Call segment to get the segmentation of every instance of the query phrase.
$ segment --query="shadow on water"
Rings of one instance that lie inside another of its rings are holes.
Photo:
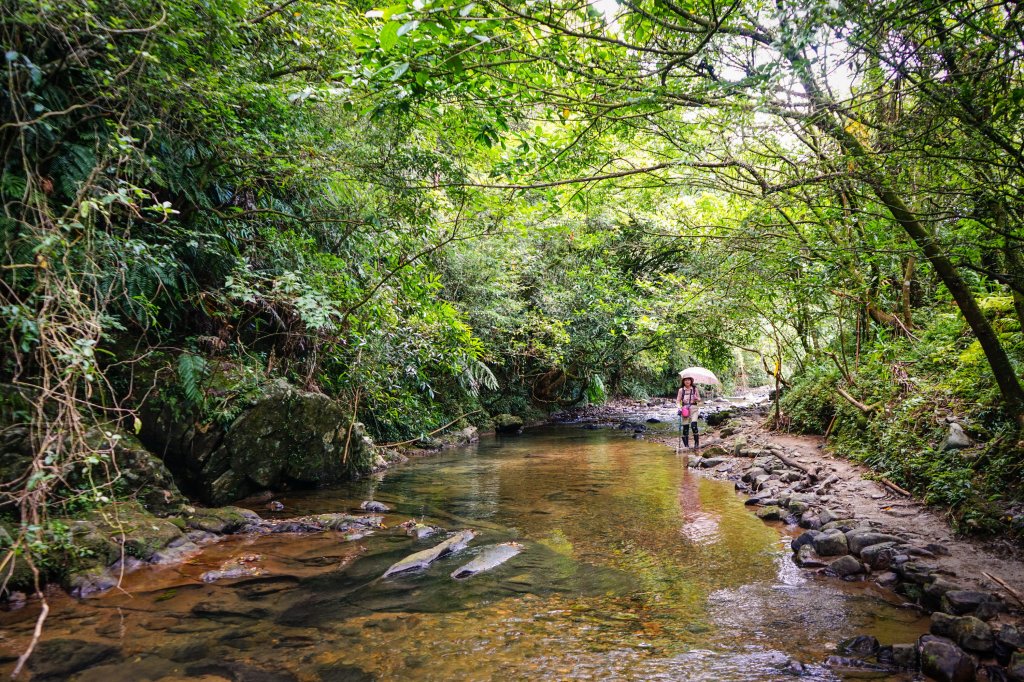
[[[916,613],[900,609],[867,583],[848,585],[803,574],[792,563],[779,530],[753,517],[727,484],[693,476],[669,448],[630,439],[626,433],[545,428],[516,439],[495,439],[398,468],[383,476],[332,489],[284,495],[281,516],[356,510],[361,500],[375,499],[391,505],[384,530],[352,541],[337,533],[227,539],[180,566],[146,568],[128,576],[124,590],[81,602],[58,598],[32,671],[38,679],[110,680],[214,680],[572,679],[792,680],[791,658],[810,664],[804,679],[838,680],[849,674],[820,666],[841,638],[870,632],[886,643],[911,641],[928,626]],[[450,532],[472,527],[478,534],[469,547],[420,571],[380,578],[391,564],[446,537],[409,538],[398,525],[409,518]],[[524,550],[494,569],[456,582],[450,574],[492,545],[515,540]],[[0,615],[3,651],[13,655],[28,637],[35,614],[28,608]],[[241,556],[256,570],[249,578],[206,584],[199,576]]]

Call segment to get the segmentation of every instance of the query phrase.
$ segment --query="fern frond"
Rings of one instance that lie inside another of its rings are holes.
[[[202,389],[202,383],[205,379],[208,369],[208,362],[200,356],[189,353],[184,353],[178,358],[177,367],[179,380],[186,399],[191,406],[200,409],[205,408],[205,395]]]

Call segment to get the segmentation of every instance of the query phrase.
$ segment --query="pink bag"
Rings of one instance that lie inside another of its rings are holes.
[[[690,416],[690,412],[689,407],[688,405],[684,405],[681,411],[681,415],[684,417],[688,417]]]

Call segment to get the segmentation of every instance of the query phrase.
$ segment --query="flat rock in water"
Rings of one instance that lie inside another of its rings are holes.
[[[809,569],[816,568],[821,568],[827,565],[814,551],[813,547],[809,544],[805,544],[799,548],[795,558],[796,563],[801,567]]]
[[[498,566],[520,553],[524,549],[520,543],[508,542],[483,548],[477,557],[452,573],[451,577],[457,579],[467,578],[477,573],[489,570]]]
[[[851,555],[844,555],[831,562],[828,567],[829,571],[841,578],[845,578],[864,573],[864,568],[863,564]]]
[[[370,512],[377,513],[381,513],[390,511],[390,508],[386,505],[377,501],[365,501],[360,504],[360,509]]]
[[[415,553],[390,566],[382,577],[387,577],[396,573],[425,568],[440,557],[457,551],[465,547],[475,536],[475,532],[471,530],[464,530],[454,535],[432,548]]]
[[[436,534],[443,529],[411,520],[400,525],[405,529],[406,535],[420,539],[426,538]]]

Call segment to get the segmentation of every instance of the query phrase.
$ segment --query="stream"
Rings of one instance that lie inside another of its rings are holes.
[[[284,511],[259,513],[282,518],[322,512],[358,511],[360,501],[373,499],[389,505],[384,528],[359,539],[337,533],[226,538],[181,565],[143,568],[125,576],[123,588],[83,601],[54,596],[35,670],[39,679],[72,656],[105,651],[69,679],[81,681],[148,680],[266,681],[619,679],[626,680],[791,680],[795,659],[807,667],[801,679],[828,680],[870,677],[864,671],[832,669],[823,665],[842,638],[871,633],[884,644],[914,641],[929,623],[870,582],[848,583],[800,571],[792,562],[785,528],[756,519],[730,485],[691,473],[673,450],[618,431],[563,426],[534,429],[519,437],[487,438],[474,446],[444,452],[341,487],[280,495]],[[421,571],[380,578],[388,567],[413,552],[435,546],[446,534],[416,540],[398,526],[411,518],[450,531],[472,528],[479,533],[467,548]],[[486,546],[516,540],[524,550],[493,570],[458,581],[449,576]],[[0,614],[0,644],[8,655],[27,639],[38,611],[32,606]],[[253,575],[205,584],[199,576],[241,557]],[[0,671],[9,673],[14,664],[7,658]],[[912,679],[884,674],[869,679]]]

